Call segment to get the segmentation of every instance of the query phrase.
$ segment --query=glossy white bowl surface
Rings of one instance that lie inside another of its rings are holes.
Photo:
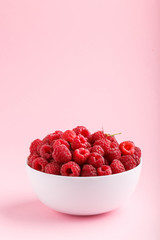
[[[137,167],[131,170],[122,173],[104,176],[88,177],[72,177],[47,174],[33,169],[26,164],[28,175],[34,190],[39,200],[47,206],[55,210],[60,212],[65,213],[76,215],[93,215],[107,212],[112,210],[122,205],[126,200],[134,191],[138,182],[140,174],[142,163],[142,161]]]

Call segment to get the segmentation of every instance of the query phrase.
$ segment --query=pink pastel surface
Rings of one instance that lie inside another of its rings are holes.
[[[0,0],[0,7],[0,128],[0,235],[2,240],[49,239],[59,240],[82,239],[156,240],[160,239],[159,212],[160,193],[159,182],[160,156],[159,152],[160,116],[159,106],[160,102],[160,40],[159,23],[160,1],[156,0],[117,0],[113,1],[95,0],[70,1],[60,0],[47,1],[35,0],[22,1]],[[117,140],[133,140],[143,151],[143,167],[141,177],[135,193],[122,207],[115,211],[103,215],[88,217],[78,217],[61,214],[49,209],[38,201],[27,178],[25,167],[25,161],[30,143],[34,138],[42,138],[47,134],[58,129],[64,130],[71,129],[78,125],[85,125],[92,132],[103,127],[105,131],[110,133],[123,132]]]

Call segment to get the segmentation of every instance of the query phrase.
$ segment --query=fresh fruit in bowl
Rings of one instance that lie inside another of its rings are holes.
[[[59,131],[49,134],[41,140],[37,139],[32,142],[30,146],[30,155],[28,156],[26,165],[28,174],[34,189],[39,199],[46,205],[60,212],[79,215],[90,215],[102,213],[112,210],[123,204],[126,199],[134,190],[137,184],[140,175],[141,165],[141,150],[131,141],[124,141],[119,144],[116,138],[116,135],[107,134],[102,131],[97,131],[91,134],[87,128],[83,126],[79,126],[71,130],[66,130],[65,132]]]

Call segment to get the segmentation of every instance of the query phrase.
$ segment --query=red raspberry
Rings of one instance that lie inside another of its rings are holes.
[[[125,171],[125,169],[123,165],[119,160],[115,159],[114,159],[111,164],[110,166],[112,170],[112,172],[113,174],[120,173]]]
[[[76,133],[72,130],[67,130],[63,133],[62,138],[71,143],[76,136]]]
[[[31,168],[33,160],[39,157],[39,155],[35,153],[29,155],[27,161],[27,163]]]
[[[119,148],[123,155],[130,155],[134,154],[135,148],[135,146],[133,142],[129,141],[125,141],[121,143],[120,142]]]
[[[77,126],[77,127],[72,130],[76,133],[76,135],[82,134],[80,135],[82,135],[87,138],[89,138],[91,134],[90,133],[86,127],[82,126]]]
[[[104,158],[99,154],[95,152],[91,153],[88,159],[88,164],[90,164],[96,168],[97,168],[103,165],[104,163]]]
[[[96,168],[89,164],[85,164],[87,165],[83,165],[81,173],[81,176],[86,177],[93,176],[97,176],[97,172]]]
[[[98,145],[102,147],[105,153],[106,154],[107,154],[110,148],[111,142],[109,140],[105,139],[99,139],[100,140],[96,140],[94,143],[94,145]]]
[[[48,163],[49,162],[45,159],[41,157],[37,158],[35,158],[32,163],[32,168],[36,170],[44,172],[45,171],[45,167]]]
[[[98,168],[97,167],[97,172],[98,176],[109,175],[113,174],[112,173],[111,167],[107,165],[104,165],[102,166]]]
[[[121,155],[121,150],[120,152],[119,148],[110,148],[108,151],[107,155],[107,159],[110,163],[115,159],[120,159]]]
[[[103,164],[105,165],[109,165],[110,164],[107,158],[104,158],[105,163]]]
[[[45,143],[46,143],[50,145],[53,145],[54,140],[60,139],[62,137],[63,133],[62,131],[55,131],[55,132],[48,135],[42,140],[44,144]]]
[[[106,135],[106,137],[113,145],[114,143],[114,147],[119,147],[119,144],[116,139],[115,136]]]
[[[53,150],[51,146],[47,144],[43,144],[45,145],[42,145],[40,149],[40,153],[41,157],[47,159],[48,160],[52,158],[52,154]]]
[[[65,163],[71,161],[72,157],[72,155],[70,151],[66,146],[62,144],[62,145],[57,146],[54,150],[52,154],[53,159],[57,162],[60,163]]]
[[[104,156],[104,152],[103,148],[99,145],[95,145],[91,148],[91,152],[96,152],[103,156]]]
[[[37,139],[33,141],[30,146],[30,153],[33,154],[31,153],[36,153],[37,155],[38,151],[37,153],[37,148],[41,143],[42,141],[39,139]]]
[[[60,165],[54,161],[53,161],[49,163],[45,166],[45,173],[53,174],[58,175],[60,175]]]
[[[62,165],[61,170],[60,168],[61,175],[66,176],[79,176],[81,171],[80,166],[76,163],[72,161],[70,161]]]
[[[102,139],[106,139],[106,137],[103,131],[98,131],[94,133],[91,135],[91,137],[90,141],[93,143],[97,140]]]
[[[80,149],[76,149],[73,154],[73,158],[76,163],[80,164],[84,164],[88,158],[90,154],[89,150],[84,148],[78,148]]]
[[[125,170],[129,170],[136,167],[137,165],[137,164],[134,158],[130,155],[123,155],[119,160],[121,161],[125,168]]]
[[[135,147],[135,150],[134,154],[140,158],[141,158],[141,149],[139,147]]]
[[[140,158],[135,154],[129,156],[132,156],[135,161],[136,161],[136,163],[137,167],[140,163]]]
[[[76,136],[73,140],[71,144],[72,149],[74,150],[78,148],[82,148],[80,147],[85,148],[87,147],[87,141],[85,137],[82,135],[80,134]]]
[[[64,145],[69,149],[70,147],[69,143],[65,140],[63,139],[58,139],[54,141],[53,145],[53,149],[54,149],[58,146],[63,144]]]

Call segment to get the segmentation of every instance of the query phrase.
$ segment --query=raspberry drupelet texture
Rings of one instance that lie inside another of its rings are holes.
[[[72,155],[70,151],[66,146],[62,144],[62,145],[57,146],[54,150],[52,154],[53,159],[57,162],[60,163],[66,163],[70,161],[71,161],[72,157]]]
[[[40,149],[40,153],[41,157],[47,159],[45,160],[50,160],[52,158],[52,154],[53,150],[51,146],[47,144],[43,144],[45,145],[42,145]]]
[[[101,146],[104,151],[105,154],[107,154],[110,148],[111,142],[109,140],[105,139],[98,139],[100,140],[96,140],[94,143],[94,145],[98,145]]]
[[[53,145],[54,140],[60,139],[62,137],[63,133],[64,132],[58,130],[53,133],[49,134],[42,140],[44,145],[46,142],[47,144],[52,145]]]
[[[125,155],[130,155],[134,154],[135,150],[135,146],[133,142],[131,141],[125,141],[120,143],[119,148],[122,154]]]
[[[81,169],[79,165],[76,163],[72,161],[70,161],[62,165],[61,169],[60,170],[61,175],[66,176],[74,176],[72,177],[76,176],[80,176]]]
[[[41,156],[37,155],[39,154],[34,153],[29,155],[27,161],[27,163],[31,168],[33,160]]]
[[[106,134],[106,137],[112,144],[113,142],[115,147],[119,147],[119,144],[116,139],[115,136],[109,135]]]
[[[38,153],[37,148],[41,143],[42,141],[40,139],[36,139],[33,141],[32,142],[30,146],[30,151],[31,155],[33,153]]]
[[[111,167],[107,165],[104,165],[102,166],[98,168],[97,167],[97,172],[98,176],[109,175],[113,174],[112,173]]]
[[[124,165],[121,163],[122,162],[116,159],[114,159],[111,164],[110,166],[113,174],[120,173],[125,171]]]
[[[62,138],[71,143],[76,136],[76,133],[72,130],[67,130],[63,133]]]
[[[110,148],[108,151],[107,155],[107,159],[110,163],[115,159],[120,159],[121,155],[121,150],[120,152],[119,148]]]
[[[83,165],[81,173],[81,176],[85,177],[96,176],[97,176],[97,172],[96,168],[89,164],[85,164],[87,165]]]
[[[88,159],[87,163],[95,167],[96,168],[100,167],[101,166],[105,163],[103,156],[102,156],[99,154],[95,152],[94,152],[90,154]]]
[[[80,134],[87,138],[90,138],[91,135],[87,128],[83,126],[78,126],[72,130],[77,134],[75,135],[78,135]]]
[[[103,156],[104,156],[104,152],[103,148],[99,145],[95,145],[91,148],[91,152],[96,152]]]
[[[49,163],[45,166],[45,173],[53,174],[56,175],[60,175],[60,166],[57,162],[53,161]]]
[[[32,163],[32,168],[36,170],[44,172],[45,171],[45,167],[48,163],[49,162],[45,159],[41,157],[37,158],[35,158]]]
[[[136,160],[130,155],[123,155],[119,160],[121,161],[124,166],[126,171],[136,167],[137,165]]]
[[[102,139],[106,139],[106,136],[103,131],[98,131],[92,134],[90,139],[91,143],[93,143],[97,140]]]
[[[69,144],[66,140],[62,139],[58,139],[54,141],[53,145],[53,149],[54,149],[58,146],[63,145],[61,144],[65,145],[69,150],[70,146]]]
[[[71,144],[72,149],[74,150],[78,148],[82,148],[80,147],[85,148],[87,147],[87,141],[85,137],[82,135],[80,134],[76,136],[73,140]]]
[[[84,148],[78,148],[80,149],[76,149],[73,154],[73,158],[75,162],[81,165],[85,163],[87,160],[90,154],[89,150]]]

